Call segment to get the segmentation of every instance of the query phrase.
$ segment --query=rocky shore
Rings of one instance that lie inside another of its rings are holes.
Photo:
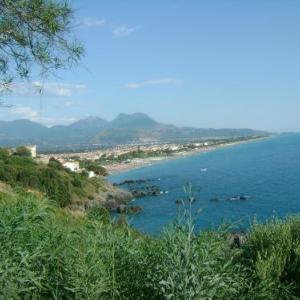
[[[143,209],[139,206],[134,206],[130,204],[130,200],[146,197],[152,197],[161,195],[167,192],[161,191],[158,185],[154,184],[154,180],[149,179],[145,180],[141,179],[139,180],[127,180],[117,183],[113,184],[113,187],[117,189],[118,191],[122,191],[121,194],[122,197],[119,200],[114,197],[113,199],[106,201],[105,206],[112,211],[115,211],[121,214],[139,214]]]
[[[105,191],[100,191],[91,196],[83,202],[72,203],[69,207],[72,211],[78,211],[85,212],[96,207],[102,207],[106,208],[109,212],[116,212],[122,214],[136,214],[141,212],[142,208],[138,206],[134,206],[131,204],[131,200],[149,196],[158,196],[167,192],[165,191],[161,191],[158,185],[154,184],[154,180],[126,180],[116,184],[107,183],[105,187]]]
[[[153,184],[153,180],[143,180],[139,179],[141,180],[126,180],[120,183],[116,184],[113,185],[119,187],[124,187],[131,192],[134,198],[140,198],[148,196],[158,196],[162,194],[164,194],[163,193],[157,185]]]
[[[114,186],[109,183],[107,183],[104,190],[97,192],[90,196],[84,201],[73,202],[68,208],[72,211],[84,213],[87,211],[96,207],[102,207],[106,208],[110,212],[118,211],[121,206],[127,205],[130,201],[134,199],[133,195],[130,191]]]

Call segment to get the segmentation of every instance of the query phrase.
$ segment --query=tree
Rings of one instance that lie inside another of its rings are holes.
[[[21,147],[17,147],[15,151],[15,155],[20,156],[27,157],[31,157],[31,153],[29,149],[23,146],[19,146]]]
[[[28,79],[33,70],[41,75],[51,73],[59,69],[71,67],[78,63],[83,53],[83,48],[80,42],[71,36],[71,24],[73,16],[73,12],[67,1],[53,0],[0,0],[0,93],[10,88],[16,79]]]
[[[81,160],[80,163],[80,167],[83,168],[84,168],[89,171],[92,171],[97,175],[105,176],[108,175],[107,170],[102,166],[97,163],[98,162],[86,160]]]

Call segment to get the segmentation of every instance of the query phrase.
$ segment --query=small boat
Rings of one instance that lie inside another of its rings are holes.
[[[201,172],[207,172],[207,168],[203,168],[202,167]]]

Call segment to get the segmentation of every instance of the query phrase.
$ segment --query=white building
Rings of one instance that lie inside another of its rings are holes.
[[[170,149],[171,151],[175,151],[179,150],[179,146],[171,146]]]
[[[89,178],[93,178],[97,176],[96,175],[94,171],[88,171],[88,176]]]
[[[36,158],[37,154],[37,146],[35,145],[28,145],[24,147],[29,151],[30,151],[31,155],[32,158]]]
[[[71,161],[63,163],[63,167],[67,169],[68,169],[73,172],[77,172],[81,170],[80,169],[79,162],[77,161]]]

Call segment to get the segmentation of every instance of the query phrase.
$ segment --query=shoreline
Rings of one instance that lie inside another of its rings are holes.
[[[141,159],[134,159],[130,162],[126,162],[111,164],[104,166],[108,172],[108,176],[115,175],[126,172],[132,170],[141,168],[153,165],[158,163],[176,159],[180,159],[191,156],[201,154],[207,153],[218,150],[224,148],[257,141],[268,139],[274,136],[269,136],[267,137],[263,137],[255,138],[244,141],[240,141],[211,146],[204,147],[200,149],[185,151],[173,154],[174,155],[156,157],[152,157]]]

